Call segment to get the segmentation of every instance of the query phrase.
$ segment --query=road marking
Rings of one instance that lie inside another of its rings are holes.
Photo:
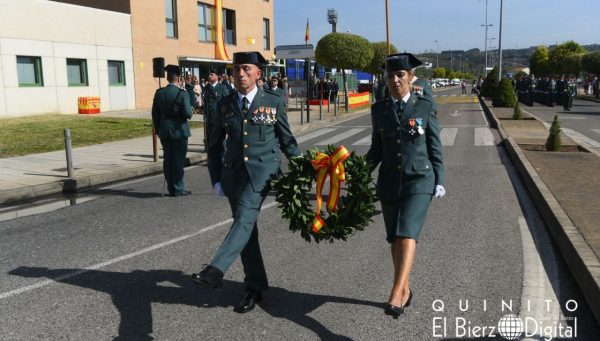
[[[561,128],[561,129],[568,137],[581,144],[582,144],[585,148],[586,144],[592,147],[599,148],[600,148],[600,142],[597,141],[590,138],[571,129],[567,128]]]
[[[582,120],[587,119],[587,117],[577,116],[569,116],[561,115],[560,118],[560,120]]]
[[[551,240],[547,234],[543,232],[541,236],[536,231],[541,230],[541,226],[530,229],[527,224],[526,219],[522,216],[518,216],[518,223],[522,240],[523,254],[523,288],[522,292],[519,316],[524,322],[526,318],[531,318],[537,321],[543,320],[545,324],[560,323],[563,316],[561,312],[560,303],[555,293],[560,291],[560,285],[556,260],[556,255],[551,247],[538,249],[535,245],[547,245],[551,244]],[[530,323],[528,333],[534,334],[534,325]],[[542,261],[542,256],[544,259],[544,264]],[[543,255],[539,254],[543,251]]]
[[[440,138],[443,146],[452,146],[454,145],[458,130],[458,128],[442,128],[440,132]]]
[[[489,127],[485,125],[441,125],[440,128],[461,128],[478,127]]]
[[[481,113],[485,121],[487,126],[489,126],[489,122],[481,105],[481,103],[479,103],[479,108],[480,106]]]
[[[589,129],[592,131],[596,133],[600,134],[600,129]]]
[[[345,139],[363,131],[366,128],[353,128],[355,129],[350,129],[342,133],[316,143],[316,145],[324,145],[335,144]]]
[[[314,138],[327,134],[328,134],[336,130],[337,129],[331,128],[323,128],[325,129],[318,130],[316,131],[296,138],[297,143],[302,143]]]
[[[80,270],[75,271],[50,279],[9,291],[0,293],[0,300],[4,299],[40,288],[44,287],[52,283],[56,283],[85,273],[92,270],[96,270],[122,261],[154,251],[179,242],[183,241],[225,225],[232,223],[234,219],[230,218],[229,219],[219,222],[201,229],[193,233],[181,236],[137,251],[90,266]],[[277,205],[277,202],[273,201],[273,202],[263,205],[260,211],[262,211]]]
[[[484,127],[476,127],[475,129],[475,133],[474,142],[475,146],[488,146],[495,145],[494,141],[494,137],[492,132],[490,128]]]
[[[455,110],[453,114],[450,114],[450,116],[455,117],[457,117],[461,115],[458,110]]]
[[[373,138],[369,135],[365,137],[354,143],[352,144],[355,145],[371,145],[371,138]]]

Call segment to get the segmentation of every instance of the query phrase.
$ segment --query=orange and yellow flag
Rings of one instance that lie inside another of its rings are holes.
[[[307,18],[306,30],[305,35],[305,43],[308,43],[310,37],[309,30],[309,19]]]

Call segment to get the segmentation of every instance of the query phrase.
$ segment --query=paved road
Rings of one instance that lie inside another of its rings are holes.
[[[383,316],[382,305],[390,291],[392,269],[381,215],[376,215],[370,228],[343,242],[319,245],[306,243],[297,235],[292,235],[269,196],[259,220],[261,244],[271,286],[261,307],[243,316],[232,312],[232,306],[241,298],[243,273],[239,261],[229,270],[224,291],[201,290],[189,282],[189,274],[197,271],[202,263],[208,262],[231,224],[227,199],[213,196],[206,166],[189,167],[185,178],[194,195],[175,199],[159,197],[164,182],[158,175],[90,192],[84,204],[0,223],[0,339],[15,340],[54,339],[91,340],[123,339],[192,340],[236,339],[257,340],[311,340],[315,339],[400,340],[452,339],[463,336],[473,340],[483,336],[474,326],[493,326],[511,310],[501,305],[504,300],[523,321],[528,317],[546,325],[573,325],[576,317],[579,340],[592,340],[600,332],[502,148],[498,147],[498,133],[489,127],[474,97],[454,96],[460,89],[442,92],[437,97],[447,172],[447,197],[433,202],[418,248],[412,283],[415,294],[413,304],[398,321]],[[369,149],[370,116],[365,116],[298,137],[303,149],[335,142],[363,154]],[[569,298],[579,303],[573,314],[564,308]]]
[[[529,112],[549,124],[551,124],[555,115],[558,113],[562,131],[570,137],[577,139],[596,151],[600,152],[600,103],[584,100],[574,99],[572,111],[564,111],[562,106],[549,107],[536,103],[534,107],[520,106],[525,110]]]

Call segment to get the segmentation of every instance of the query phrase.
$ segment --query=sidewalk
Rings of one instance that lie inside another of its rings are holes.
[[[65,150],[7,158],[0,158],[0,208],[9,204],[33,199],[63,192],[76,192],[103,184],[162,172],[162,151],[159,141],[159,162],[153,162],[152,136],[112,142],[91,146],[73,148],[74,179],[68,179]],[[339,113],[335,117],[332,105],[328,114],[326,105],[322,111],[322,120],[319,120],[319,106],[311,106],[311,122],[306,124],[306,112],[304,112],[304,124],[301,125],[300,111],[292,106],[288,114],[290,125],[294,133],[317,128],[323,125],[340,120],[344,120],[356,117],[369,111],[369,107],[365,107],[360,110],[348,113]],[[192,129],[192,136],[189,141],[186,165],[202,163],[206,160],[203,128]],[[131,111],[108,112],[99,114],[105,117],[142,118],[151,118],[150,110],[133,110]],[[202,121],[202,116],[194,115],[192,121]]]
[[[600,321],[600,222],[600,211],[597,204],[597,197],[600,190],[600,154],[593,150],[582,152],[583,148],[574,140],[561,133],[564,149],[559,152],[547,152],[542,148],[548,135],[548,129],[542,122],[535,119],[524,109],[526,120],[511,120],[513,108],[493,108],[490,101],[481,100],[482,106],[498,129],[508,152],[554,238],[556,243],[587,300],[598,321]]]

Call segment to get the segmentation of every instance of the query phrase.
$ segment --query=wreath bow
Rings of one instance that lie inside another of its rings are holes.
[[[345,171],[343,162],[350,156],[350,152],[342,145],[330,156],[321,152],[317,153],[311,163],[313,168],[317,174],[316,179],[316,191],[317,209],[312,225],[313,232],[318,233],[320,229],[326,225],[325,221],[321,218],[320,214],[323,200],[322,197],[322,190],[328,174],[330,177],[330,187],[329,196],[326,207],[329,212],[336,212],[341,190],[340,184],[345,181]]]

